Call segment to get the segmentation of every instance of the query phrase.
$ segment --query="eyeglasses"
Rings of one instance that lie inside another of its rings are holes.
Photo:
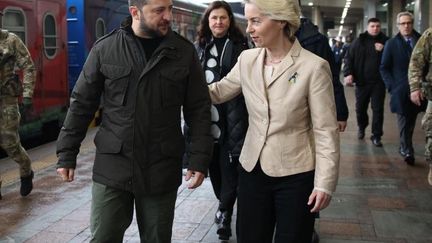
[[[412,22],[401,22],[403,23],[398,23],[398,25],[411,25],[414,23]]]

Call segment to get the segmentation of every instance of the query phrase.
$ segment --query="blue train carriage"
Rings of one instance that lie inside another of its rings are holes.
[[[33,99],[33,108],[26,112],[22,112],[21,117],[20,135],[23,140],[33,137],[43,135],[43,138],[50,139],[55,138],[64,119],[69,101],[68,94],[67,67],[66,68],[67,56],[66,9],[66,4],[65,0],[28,0],[24,1],[10,0],[0,0],[0,9],[4,15],[0,19],[0,25],[2,29],[5,29],[18,35],[26,45],[31,55],[37,71],[37,76]],[[22,81],[22,73],[18,73],[21,79]]]
[[[128,4],[128,0],[67,0],[67,15],[68,37],[68,63],[69,75],[68,73],[69,87],[70,91],[72,90],[78,78],[88,54],[95,41],[112,30],[119,27],[122,20],[129,15]]]
[[[128,4],[128,0],[67,0],[67,14],[68,36],[68,59],[69,71],[68,78],[70,91],[72,90],[81,71],[82,67],[93,44],[97,39],[114,29],[119,27],[122,20],[129,15]],[[200,18],[208,5],[200,4],[190,0],[174,0],[172,29],[188,39],[192,42],[196,39],[196,29],[199,24]],[[246,21],[242,15],[236,14],[236,21],[244,31],[246,27]]]

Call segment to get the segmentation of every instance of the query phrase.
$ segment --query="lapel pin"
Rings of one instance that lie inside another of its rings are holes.
[[[288,81],[291,83],[296,83],[296,81],[298,74],[296,71],[289,79]]]

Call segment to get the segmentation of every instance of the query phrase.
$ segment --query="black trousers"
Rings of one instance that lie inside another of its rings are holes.
[[[307,172],[289,176],[281,177],[270,177],[263,173],[259,162],[252,172],[247,172],[241,168],[239,174],[239,184],[237,218],[237,237],[239,243],[273,243],[273,235],[275,232],[274,243],[307,243],[311,242],[315,219],[314,214],[310,212],[311,207],[307,205],[308,199],[313,189],[314,183],[314,171]]]
[[[406,153],[404,154],[409,154],[414,155],[414,151],[412,143],[412,139],[417,117],[417,111],[408,111],[407,114],[397,114],[398,124],[400,139],[400,151]]]
[[[235,202],[237,198],[238,176],[238,157],[234,157],[230,158],[229,153],[224,147],[219,145],[220,144],[215,144],[213,153],[213,157],[209,167],[210,180],[212,184],[215,195],[219,201],[219,210],[223,211],[227,211],[232,213]]]
[[[359,130],[364,130],[369,124],[368,110],[369,102],[371,102],[372,114],[372,136],[380,138],[383,134],[384,107],[385,93],[385,84],[381,81],[374,83],[367,83],[361,86],[356,86],[355,95],[356,93],[356,108],[357,122]]]

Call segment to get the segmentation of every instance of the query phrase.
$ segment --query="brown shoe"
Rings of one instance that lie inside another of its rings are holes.
[[[430,164],[430,166],[428,176],[428,181],[429,185],[431,185],[432,187],[432,164]]]

